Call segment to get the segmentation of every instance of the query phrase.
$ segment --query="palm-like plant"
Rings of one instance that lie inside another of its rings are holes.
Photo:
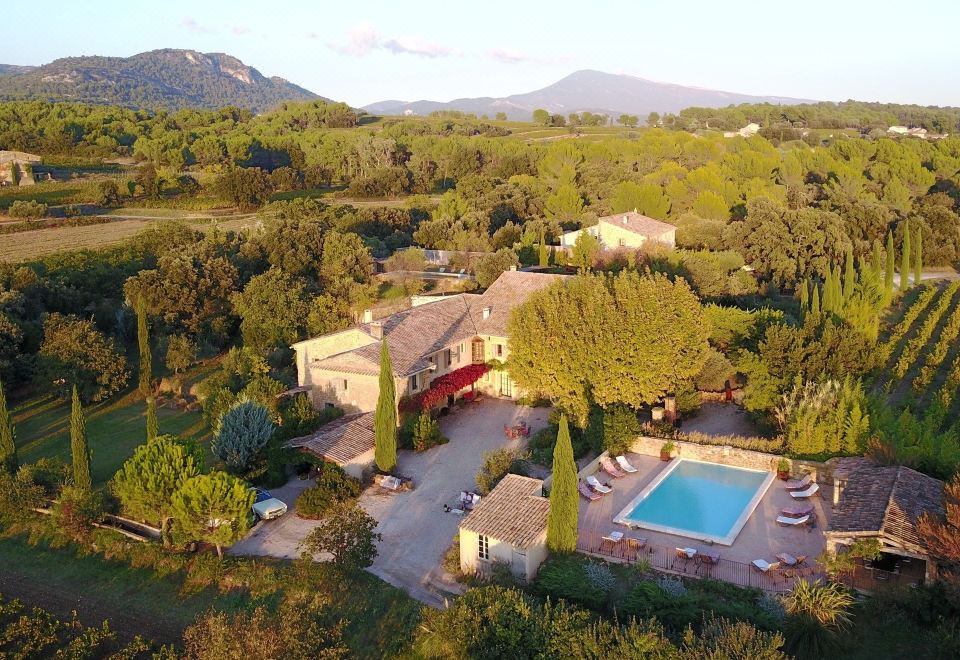
[[[838,645],[839,633],[849,628],[852,622],[850,611],[853,601],[853,596],[838,584],[823,584],[819,581],[814,582],[798,581],[792,590],[784,599],[784,605],[788,616],[786,621],[785,630],[789,651],[799,658],[819,658],[828,656]]]

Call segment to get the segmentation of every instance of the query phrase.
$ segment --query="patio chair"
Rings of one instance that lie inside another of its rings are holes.
[[[751,563],[755,570],[765,574],[769,574],[776,571],[780,568],[781,564],[780,562],[774,562],[770,563],[763,559],[754,559]]]
[[[802,517],[814,513],[815,508],[812,503],[808,503],[804,504],[801,504],[784,507],[781,511],[782,515],[793,517]]]
[[[811,516],[808,515],[798,518],[783,516],[778,516],[776,520],[778,525],[790,527],[801,526],[809,522]]]
[[[801,499],[808,498],[812,496],[817,493],[819,489],[819,485],[814,482],[805,489],[797,491],[789,491],[790,496],[796,499]]]
[[[810,473],[806,473],[800,480],[789,480],[785,482],[785,488],[788,490],[802,490],[808,487],[812,481],[812,477]]]
[[[634,559],[637,558],[642,550],[646,547],[647,541],[646,537],[633,537],[629,536],[625,538],[626,542],[627,548],[632,554]]]
[[[677,561],[681,561],[684,568],[688,562],[697,556],[697,550],[693,548],[681,548],[677,547],[675,550],[675,556],[673,561],[671,564],[671,569],[676,565]]]
[[[634,473],[638,471],[634,466],[632,466],[624,455],[620,455],[616,457],[616,461],[620,468],[624,471],[628,473]]]
[[[589,501],[594,501],[600,499],[602,496],[596,493],[589,488],[586,484],[581,481],[578,484],[578,491],[581,496]]]
[[[698,571],[709,572],[719,563],[720,557],[720,553],[716,551],[706,551],[698,550],[696,555],[698,562]]]
[[[612,488],[602,483],[593,475],[588,475],[586,479],[588,486],[594,490],[602,495],[612,492]]]
[[[625,473],[618,468],[608,456],[600,460],[600,466],[606,473],[615,478],[620,478],[625,476]]]

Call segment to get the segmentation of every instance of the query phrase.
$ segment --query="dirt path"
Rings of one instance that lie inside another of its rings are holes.
[[[135,603],[121,602],[112,594],[99,593],[94,587],[80,590],[73,586],[54,579],[41,583],[35,577],[20,571],[16,566],[7,564],[0,573],[0,592],[8,599],[16,598],[30,606],[42,608],[62,619],[70,620],[75,610],[81,623],[89,627],[100,626],[106,619],[120,639],[129,642],[137,635],[164,644],[180,644],[185,626],[182,621],[173,616],[140,607]]]

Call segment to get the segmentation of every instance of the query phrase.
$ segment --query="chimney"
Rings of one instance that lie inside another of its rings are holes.
[[[371,309],[366,309],[363,313],[363,323],[371,323],[373,320],[373,314]]]
[[[633,209],[633,213],[638,214],[638,210],[636,207]]]
[[[489,318],[491,313],[491,307],[484,307],[482,310],[482,318],[485,320]]]
[[[511,265],[509,269],[511,272],[515,272],[517,269],[518,268],[514,265]]]
[[[372,336],[376,339],[381,340],[383,339],[383,325],[381,321],[370,322],[370,332]]]
[[[624,215],[622,219],[622,222],[625,226],[628,222],[628,215]]]

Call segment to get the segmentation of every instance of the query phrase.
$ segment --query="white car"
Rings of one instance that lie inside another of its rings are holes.
[[[279,499],[275,498],[267,491],[258,488],[254,488],[255,495],[255,501],[252,507],[253,512],[259,519],[268,520],[277,518],[285,514],[288,509],[287,505]]]

